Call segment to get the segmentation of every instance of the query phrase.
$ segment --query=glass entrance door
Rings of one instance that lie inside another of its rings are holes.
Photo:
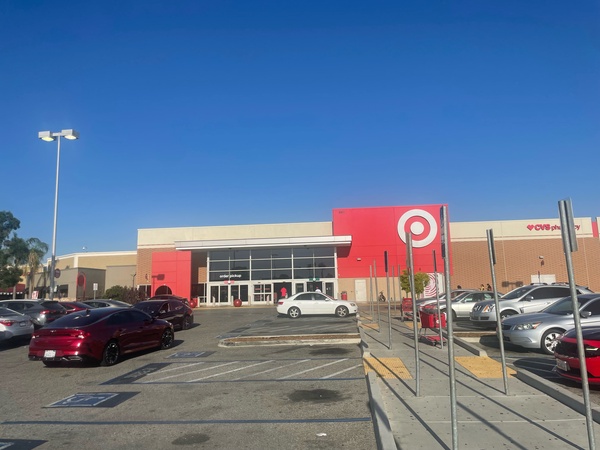
[[[271,284],[257,284],[253,286],[253,303],[271,303],[273,300],[273,293]]]
[[[224,285],[214,285],[210,287],[210,302],[214,304],[233,304],[233,300],[238,299],[247,303],[249,299],[248,290],[249,292],[248,285],[244,284],[228,284]]]

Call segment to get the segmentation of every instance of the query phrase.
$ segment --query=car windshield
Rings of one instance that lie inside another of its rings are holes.
[[[42,305],[50,310],[59,311],[63,311],[66,309],[59,302],[51,301],[44,301],[40,303],[42,304]]]
[[[554,303],[546,308],[542,310],[542,312],[551,314],[560,315],[569,315],[573,313],[572,303],[572,299],[570,296],[562,299]],[[591,300],[591,298],[584,298],[578,297],[579,309]]]

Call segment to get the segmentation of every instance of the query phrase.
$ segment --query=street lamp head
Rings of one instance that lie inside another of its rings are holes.
[[[75,140],[79,138],[79,134],[76,130],[72,129],[61,130],[61,136],[65,137],[67,139],[71,140]]]
[[[38,138],[45,141],[50,142],[55,140],[54,136],[51,135],[53,134],[49,131],[40,131],[38,134]]]

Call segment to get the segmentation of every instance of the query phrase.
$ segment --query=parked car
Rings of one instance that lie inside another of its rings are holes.
[[[132,305],[128,303],[122,301],[109,299],[96,299],[92,300],[87,300],[80,302],[82,303],[89,306],[89,307],[96,308],[111,307],[115,308],[131,307]]]
[[[174,332],[173,325],[165,320],[153,318],[144,312],[131,308],[95,308],[69,314],[34,332],[30,342],[28,355],[30,360],[40,360],[47,366],[56,366],[65,361],[94,361],[106,366],[116,364],[122,355],[152,348],[168,349],[172,347],[174,340]]]
[[[319,292],[305,292],[295,294],[287,298],[280,299],[277,304],[277,313],[288,316],[291,318],[297,318],[303,315],[335,315],[339,317],[345,317],[351,314],[356,314],[358,310],[356,303],[345,300],[338,300]]]
[[[91,308],[91,306],[81,302],[73,301],[61,301],[60,303],[67,311],[67,313],[70,313],[87,309]]]
[[[15,338],[31,336],[34,330],[34,326],[29,316],[17,312],[5,307],[0,307],[0,341],[3,341]]]
[[[494,299],[494,292],[490,291],[474,291],[470,292],[465,292],[452,300],[451,304],[453,319],[462,318],[469,318],[474,305],[478,302]],[[429,312],[430,314],[437,313],[437,300],[431,300],[420,305],[419,311]],[[445,314],[447,310],[446,301],[440,301],[440,312]]]
[[[561,377],[581,383],[580,362],[578,356],[576,330],[571,329],[558,338],[554,353],[556,361],[556,373]],[[586,367],[587,371],[589,384],[600,385],[600,327],[593,326],[591,327],[582,327],[582,338],[584,347]]]
[[[557,338],[567,330],[574,327],[574,321],[572,305],[572,298],[569,296],[555,302],[538,313],[530,313],[509,317],[502,321],[503,337],[505,341],[525,348],[538,349],[547,354],[553,354]],[[600,294],[583,294],[577,296],[581,324],[587,326],[600,326]]]
[[[12,299],[10,300],[4,300],[0,301],[0,305],[22,314],[28,315],[36,328],[41,327],[63,316],[67,313],[66,309],[57,301],[42,299],[37,300],[33,299]]]
[[[500,315],[501,319],[514,315],[523,313],[538,312],[560,299],[570,295],[570,287],[566,284],[531,284],[514,289],[503,296],[499,299]],[[474,305],[470,317],[471,323],[481,326],[495,328],[496,326],[496,317],[495,304],[494,300],[487,300]],[[588,294],[594,292],[585,287],[577,286],[577,294]]]
[[[476,289],[460,289],[456,289],[451,291],[451,299],[454,299],[466,293],[471,292],[480,292]],[[438,300],[434,297],[426,297],[415,300],[418,309],[422,305],[431,301],[435,301]],[[448,295],[444,292],[439,294],[439,299],[445,301]]]
[[[145,312],[151,316],[166,320],[173,324],[176,329],[186,330],[190,328],[194,322],[193,310],[190,306],[179,300],[173,299],[168,300],[145,300],[138,303],[133,306],[135,308]]]

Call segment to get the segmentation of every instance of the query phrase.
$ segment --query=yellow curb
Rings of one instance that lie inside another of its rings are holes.
[[[362,323],[360,323],[360,327],[363,328],[377,330],[379,329],[379,325],[375,323],[368,324]]]
[[[400,358],[385,358],[365,357],[363,360],[363,364],[365,369],[365,373],[374,372],[380,377],[387,379],[411,379],[413,378],[406,367],[403,363]]]
[[[473,356],[466,356],[464,357],[455,357],[455,361],[478,378],[502,378],[503,376],[501,363],[489,357]],[[507,374],[511,376],[516,376],[516,371],[507,367]]]

